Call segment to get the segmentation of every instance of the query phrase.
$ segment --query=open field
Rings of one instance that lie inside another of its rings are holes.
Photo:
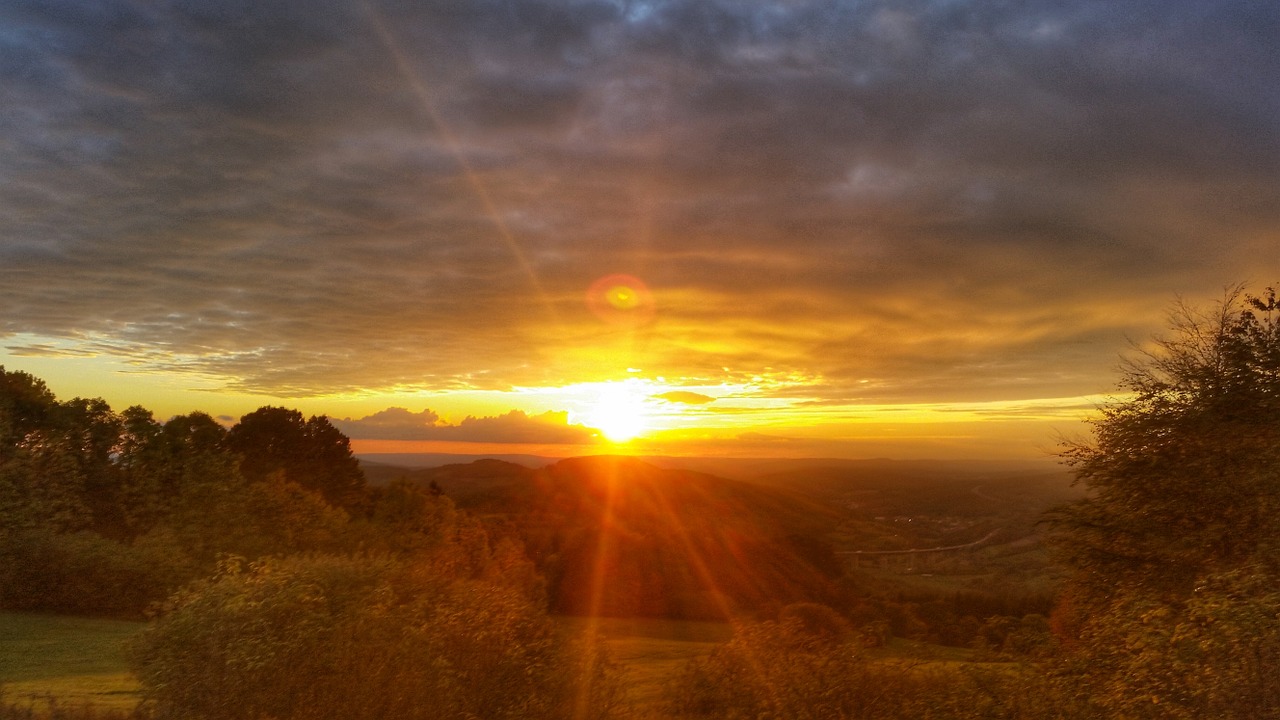
[[[128,673],[123,644],[143,627],[143,623],[33,614],[0,612],[0,677],[7,702],[40,704],[52,697],[64,705],[90,704],[101,707],[128,709],[138,701],[138,682]],[[717,644],[728,640],[732,631],[728,624],[641,619],[599,619],[597,627],[613,658],[626,673],[630,698],[638,708],[650,708],[660,699],[664,684],[676,675],[687,660],[709,653]],[[568,632],[587,631],[589,621],[582,618],[562,618],[558,620]]]
[[[138,683],[128,672],[123,645],[143,627],[144,623],[35,614],[0,612],[0,676],[6,701],[40,706],[52,698],[63,706],[89,704],[100,708],[129,709],[138,702]],[[640,718],[660,715],[660,704],[667,684],[675,679],[689,660],[705,656],[732,636],[732,628],[728,623],[641,619],[559,617],[557,621],[567,633],[589,632],[593,626],[624,673],[628,697]],[[964,663],[977,661],[973,651],[896,639],[873,655],[885,661]]]
[[[611,657],[623,669],[629,699],[642,718],[648,713],[656,713],[667,683],[675,678],[689,660],[709,654],[717,645],[727,641],[732,635],[732,628],[728,623],[643,619],[601,618],[594,621],[586,618],[562,617],[559,622],[570,632],[589,632],[594,622],[596,631],[603,639]]]
[[[0,681],[3,685],[7,701],[22,704],[56,698],[60,704],[77,705],[87,703],[102,707],[129,708],[138,702],[138,684],[128,671],[124,653],[124,643],[144,627],[144,623],[35,614],[0,612]]]

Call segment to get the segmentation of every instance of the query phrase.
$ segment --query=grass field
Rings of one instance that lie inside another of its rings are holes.
[[[124,652],[124,643],[144,627],[144,623],[33,614],[0,612],[0,679],[8,702],[39,704],[53,697],[62,705],[90,704],[110,708],[130,708],[138,702],[138,684],[128,672]]]
[[[143,628],[144,623],[44,615],[0,612],[0,677],[6,701],[41,706],[51,698],[63,706],[89,704],[102,708],[129,709],[138,702],[138,682],[128,673],[123,644]],[[605,618],[594,621],[583,618],[558,617],[557,621],[566,632],[579,633],[594,628],[624,673],[628,697],[639,717],[659,717],[666,684],[676,678],[688,660],[705,656],[732,636],[732,627],[727,623]],[[873,654],[881,660],[938,663],[970,663],[978,660],[974,651],[896,639]]]
[[[726,623],[641,619],[602,618],[595,621],[596,630],[603,639],[613,660],[617,662],[625,674],[627,696],[642,718],[658,712],[665,685],[676,676],[690,659],[707,655],[718,645],[732,637],[732,627]],[[569,631],[586,632],[593,621],[583,618],[561,618],[560,623]]]
[[[138,701],[138,682],[128,673],[123,644],[144,627],[143,623],[34,614],[0,612],[0,679],[7,702],[42,704],[52,698],[62,705],[90,704],[106,708],[130,708]],[[726,641],[732,632],[728,624],[641,619],[628,620],[607,618],[599,620],[596,629],[626,675],[629,697],[638,709],[653,708],[660,700],[665,683],[676,675],[689,659],[709,653],[716,644]],[[587,630],[588,621],[580,618],[559,618],[561,625],[570,632]]]

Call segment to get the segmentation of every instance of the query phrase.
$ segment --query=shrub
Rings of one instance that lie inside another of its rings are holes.
[[[0,607],[13,610],[37,610],[99,615],[140,617],[150,604],[162,600],[174,584],[184,579],[185,559],[175,548],[143,543],[128,545],[88,532],[60,534],[41,527],[0,533],[0,566],[5,567],[5,580],[0,585]]]
[[[808,605],[782,611],[780,621],[748,624],[737,627],[734,638],[704,659],[692,661],[669,689],[668,714],[679,718],[833,720],[845,719],[870,720],[1016,720],[1084,718],[1088,716],[1042,672],[1032,666],[1010,665],[991,668],[909,664],[870,658],[858,644],[845,641],[832,632],[832,622],[812,623],[813,618],[834,619],[839,615],[823,613]]]
[[[601,716],[612,701],[610,682],[597,663],[590,684],[542,610],[520,590],[487,580],[451,579],[422,566],[388,559],[317,556],[225,565],[221,575],[179,593],[170,602],[166,613],[139,638],[132,655],[146,697],[159,718],[249,719],[372,718],[567,718],[581,686],[594,688],[581,706],[585,716]]]

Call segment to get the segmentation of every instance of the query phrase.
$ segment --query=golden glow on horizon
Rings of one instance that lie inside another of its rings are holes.
[[[825,378],[766,368],[752,375],[725,366],[716,375],[666,377],[641,363],[626,363],[627,358],[593,363],[578,375],[605,374],[605,364],[615,367],[612,379],[496,389],[399,387],[376,388],[310,396],[265,395],[218,387],[209,377],[137,370],[118,358],[60,353],[53,355],[17,355],[0,350],[0,365],[39,376],[59,398],[102,397],[118,410],[137,404],[154,412],[158,420],[198,410],[230,423],[264,404],[291,407],[304,413],[356,421],[391,408],[435,412],[440,428],[394,446],[354,428],[348,435],[365,452],[520,453],[562,457],[603,452],[622,454],[719,455],[842,457],[937,455],[958,456],[963,445],[970,454],[1044,456],[1057,437],[1086,434],[1085,420],[1113,395],[1096,395],[975,401],[891,403],[823,400],[831,391]],[[578,374],[580,369],[564,362],[565,375]],[[528,417],[505,417],[515,411]],[[493,434],[496,427],[512,434]]]

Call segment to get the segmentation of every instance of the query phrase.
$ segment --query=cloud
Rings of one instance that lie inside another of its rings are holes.
[[[360,439],[393,440],[427,440],[432,432],[438,432],[443,425],[438,414],[430,409],[424,409],[416,414],[402,407],[392,407],[359,419],[346,418],[332,421],[342,431],[352,437]]]
[[[568,413],[550,411],[537,415],[530,416],[520,411],[514,410],[504,415],[493,417],[467,417],[458,424],[454,439],[478,442],[507,443],[588,444],[595,442],[598,433],[584,426],[567,424]]]
[[[655,395],[653,397],[673,403],[701,405],[713,402],[717,399],[711,396],[689,391],[672,391]]]
[[[679,379],[795,371],[821,380],[803,391],[835,400],[1063,396],[1105,387],[1125,338],[1147,335],[1174,293],[1210,297],[1225,284],[1280,275],[1270,243],[1280,225],[1280,62],[1272,47],[1280,16],[1274,5],[1171,2],[1012,3],[660,2],[373,3],[324,0],[306,5],[240,2],[7,3],[0,14],[0,238],[0,333],[14,354],[110,354],[143,368],[217,379],[236,391],[294,396],[392,388],[504,388],[618,378],[628,366]],[[603,327],[582,301],[593,280],[616,271],[640,276],[655,293],[655,320],[641,329]]]
[[[393,407],[359,419],[330,419],[335,426],[353,439],[370,440],[387,440],[452,441],[486,443],[556,444],[592,444],[595,440],[596,432],[583,426],[568,424],[568,413],[551,411],[536,415],[529,415],[521,411],[514,410],[503,415],[482,417],[468,416],[455,425],[443,422],[437,413],[427,408],[415,414],[405,408]]]

